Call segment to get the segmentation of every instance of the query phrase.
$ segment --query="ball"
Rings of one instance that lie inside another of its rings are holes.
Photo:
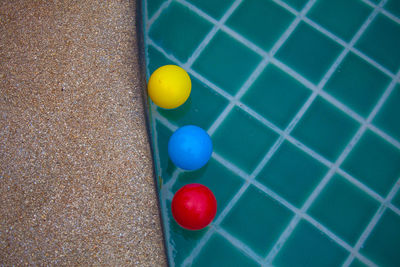
[[[161,67],[154,71],[149,80],[148,85],[148,93],[153,102],[158,106],[162,108],[169,109],[173,109],[178,107],[184,103],[188,98],[190,94],[191,90],[191,80],[187,72],[182,68],[178,66],[174,65],[166,65]]]
[[[179,189],[174,195],[171,206],[173,216],[177,223],[182,227],[191,230],[199,230],[209,225],[216,215],[217,207],[217,202],[213,193],[208,187],[200,184],[188,184]]]
[[[186,170],[196,170],[202,167],[207,163],[211,156],[212,152],[212,143],[211,139],[207,133],[201,128],[197,126],[191,125],[187,125],[189,126],[184,126],[175,131],[169,140],[168,147],[168,153],[170,158],[175,165],[180,168]]]

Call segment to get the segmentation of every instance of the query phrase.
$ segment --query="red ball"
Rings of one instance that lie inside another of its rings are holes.
[[[194,183],[186,185],[179,189],[175,194],[172,201],[172,214],[177,223],[184,228],[191,230],[199,230],[207,226],[215,217],[217,209],[217,203],[214,195],[210,189],[203,185]]]

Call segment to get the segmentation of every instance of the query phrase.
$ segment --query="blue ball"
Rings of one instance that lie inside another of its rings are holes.
[[[184,126],[175,131],[171,137],[168,144],[168,151],[170,158],[175,165],[182,169],[187,170],[196,170],[202,167],[207,163],[211,156],[212,152],[212,142],[209,136],[206,131],[199,127],[191,125],[187,125],[189,126]]]

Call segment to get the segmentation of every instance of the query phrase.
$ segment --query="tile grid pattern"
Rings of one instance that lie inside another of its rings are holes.
[[[304,16],[311,7],[315,1],[310,1],[299,14],[289,6],[280,1],[274,1],[297,16],[269,54],[223,24],[241,2],[236,0],[219,22],[214,19],[184,0],[178,0],[179,3],[187,7],[205,19],[213,23],[214,27],[198,47],[186,63],[181,62],[167,53],[149,38],[147,34],[152,23],[172,1],[165,2],[150,20],[146,24],[146,42],[158,50],[166,56],[189,71],[189,73],[229,100],[231,102],[208,130],[211,136],[235,106],[238,106],[264,124],[271,128],[281,136],[267,153],[251,175],[247,174],[218,154],[213,153],[213,158],[245,179],[246,183],[233,198],[217,219],[213,225],[189,256],[184,263],[189,265],[212,234],[213,230],[218,232],[234,245],[261,264],[270,264],[282,245],[290,234],[301,217],[308,221],[341,245],[351,253],[345,264],[349,265],[355,257],[365,264],[372,265],[374,264],[357,252],[383,213],[384,209],[389,208],[400,216],[400,210],[389,203],[399,189],[398,183],[394,186],[388,196],[384,199],[344,171],[339,168],[340,164],[358,141],[367,128],[371,130],[396,147],[400,148],[399,142],[370,123],[389,96],[399,79],[399,73],[394,74],[352,46],[366,29],[375,16],[380,12],[390,18],[395,17],[381,8],[385,4],[384,0],[377,6],[365,0],[366,3],[375,9],[354,37],[348,44]],[[284,232],[266,259],[262,259],[243,243],[232,236],[226,231],[219,227],[219,224],[251,183],[291,210],[297,215]],[[340,173],[351,182],[380,202],[381,206],[360,238],[354,248],[349,245],[305,213],[313,201],[335,172]],[[308,199],[302,209],[298,209],[274,192],[253,179],[268,161],[285,139],[292,143],[330,168],[328,173]],[[240,102],[240,98],[270,61],[284,70],[309,88],[313,93],[286,129],[282,131],[250,108]],[[360,128],[337,161],[333,164],[289,135],[291,131],[311,104],[317,95],[319,95],[354,119],[362,124]],[[321,91],[322,88],[344,57],[350,50],[373,65],[391,77],[392,81],[366,121],[330,95]],[[192,64],[213,37],[218,30],[221,30],[262,56],[263,59],[238,93],[233,97],[205,78],[191,68]],[[287,66],[273,57],[275,53],[294,30],[301,19],[314,28],[323,33],[345,47],[345,48],[320,83],[316,86]],[[155,120],[159,121],[174,131],[177,127],[161,116],[153,106],[152,111],[153,127]],[[162,189],[162,195],[170,200],[172,196],[170,189],[175,182],[180,171],[175,171],[171,180]],[[155,128],[152,133],[156,134]],[[156,157],[159,156],[156,150]]]

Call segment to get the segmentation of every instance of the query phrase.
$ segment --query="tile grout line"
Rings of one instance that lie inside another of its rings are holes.
[[[329,168],[331,168],[333,164],[328,160],[323,157],[294,138],[289,135],[285,139],[309,155]],[[248,113],[263,124],[270,128],[274,131],[280,135],[284,132],[279,128],[245,105],[238,101],[237,103],[238,107],[242,109]],[[212,83],[197,73],[190,69],[189,70],[190,74],[192,75],[208,86],[215,91],[226,98],[232,102],[229,105],[234,105],[232,101],[233,97],[229,95]],[[338,171],[345,173],[344,177],[346,178],[356,186],[361,184],[361,183],[347,173],[340,169]],[[380,197],[376,198],[377,194],[370,189],[364,191],[379,202],[382,198]],[[174,61],[179,62],[156,45],[152,44],[155,48],[161,52],[167,57]],[[163,120],[165,125],[172,125],[169,121],[160,115]],[[172,131],[178,127],[176,126],[171,126],[170,128]],[[360,189],[367,188],[364,184]],[[397,209],[392,209],[397,213]],[[357,183],[353,182],[357,181]]]
[[[339,168],[337,169],[337,173],[354,185],[359,189],[371,197],[375,200],[379,202],[379,204],[383,204],[381,203],[384,202],[384,198],[374,191],[364,184],[353,177],[345,171]]]
[[[400,216],[400,209],[395,206],[391,203],[386,204],[389,206],[387,207],[396,213],[396,214]]]
[[[369,125],[369,129],[375,133],[383,139],[392,145],[399,149],[400,149],[400,142],[395,139],[391,136],[384,132],[382,130],[371,124]]]
[[[349,266],[355,258],[354,253],[359,253],[360,248],[362,247],[369,236],[382,217],[384,213],[387,208],[387,203],[391,203],[390,202],[399,190],[400,186],[400,178],[399,178],[387,196],[384,201],[380,206],[368,225],[358,240],[355,246],[354,247],[353,252],[347,258],[343,266]]]
[[[384,15],[398,24],[400,24],[400,18],[399,18],[388,11],[382,7],[380,10],[380,13]],[[360,0],[364,3],[369,6],[373,8],[375,8],[377,5],[373,3],[368,0]]]
[[[261,265],[262,261],[262,258],[259,256],[250,248],[245,244],[244,244],[233,236],[230,233],[219,227],[216,227],[215,232],[223,236],[223,237],[237,248],[249,256],[259,264]]]
[[[328,183],[331,179],[341,164],[350,152],[361,137],[365,130],[366,126],[367,125],[363,124],[343,151],[335,163],[328,172],[311,194],[303,205],[300,211],[305,214],[311,205]],[[333,75],[334,71],[349,51],[351,46],[357,41],[377,14],[377,10],[374,10],[371,14],[366,20],[351,40],[350,45],[345,48],[338,57],[335,62],[327,72],[324,77],[318,85],[317,90],[321,90],[331,75]],[[301,218],[298,213],[289,224],[287,228],[283,232],[265,259],[266,264],[271,264],[282,248],[298,224]],[[318,91],[314,91],[314,93],[318,93]],[[372,116],[368,117],[372,119]]]

